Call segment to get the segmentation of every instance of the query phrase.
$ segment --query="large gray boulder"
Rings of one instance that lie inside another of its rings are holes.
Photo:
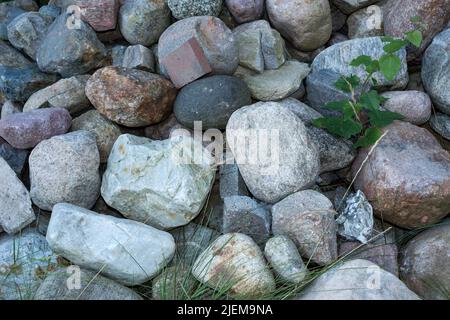
[[[106,276],[123,284],[132,286],[141,284],[151,279],[164,268],[174,255],[175,243],[172,236],[165,232],[138,222],[95,213],[86,209],[68,204],[60,203],[54,207],[46,237],[49,244],[53,251],[69,260],[75,264]]]
[[[382,269],[378,266],[366,260],[357,259],[345,262],[319,276],[308,288],[299,294],[298,299],[301,300],[419,300],[419,297],[413,292],[407,288],[405,284],[392,274]]]
[[[215,174],[214,160],[207,150],[202,147],[200,143],[189,137],[181,136],[162,141],[155,141],[126,134],[119,137],[115,143],[110,155],[107,169],[104,174],[101,192],[107,204],[121,212],[127,218],[143,222],[161,229],[170,229],[187,224],[198,215],[206,200],[212,185]],[[190,149],[194,147],[194,155]]]
[[[226,133],[228,142],[242,176],[252,194],[258,199],[268,203],[275,203],[288,195],[305,188],[314,183],[320,168],[319,154],[315,145],[311,142],[304,124],[294,113],[276,102],[266,102],[244,107],[235,112],[229,120]],[[249,153],[249,148],[256,148],[257,153]],[[244,143],[245,139],[249,139],[250,146]],[[267,143],[261,142],[265,139]]]

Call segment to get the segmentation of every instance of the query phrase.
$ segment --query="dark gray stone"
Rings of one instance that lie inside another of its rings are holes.
[[[233,196],[246,196],[250,194],[236,164],[225,164],[220,167],[220,197],[223,198]]]
[[[223,233],[242,233],[252,237],[255,242],[260,245],[264,245],[270,235],[271,223],[271,216],[266,204],[262,203],[259,203],[251,198],[244,196],[233,196],[224,198]]]
[[[430,124],[431,128],[443,137],[448,140],[450,140],[450,116],[440,113],[436,113],[431,117]]]
[[[21,176],[27,160],[29,154],[29,150],[23,150],[17,149],[13,147],[0,137],[0,157],[2,157],[14,171],[19,177]]]
[[[174,112],[177,119],[180,123],[189,128],[194,128],[194,121],[202,121],[202,126],[204,130],[211,128],[225,129],[228,121],[232,114],[238,109],[252,103],[250,92],[245,82],[235,77],[222,75],[218,75],[198,80],[184,87],[179,93],[174,105]]]

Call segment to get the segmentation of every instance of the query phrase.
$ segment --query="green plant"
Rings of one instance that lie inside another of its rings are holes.
[[[367,75],[364,81],[355,75],[343,76],[334,84],[336,88],[346,93],[350,94],[350,99],[332,102],[323,107],[340,112],[340,116],[332,116],[316,119],[313,123],[316,127],[323,128],[337,136],[347,139],[356,139],[355,148],[368,147],[374,144],[382,135],[381,129],[389,125],[395,120],[402,120],[403,116],[397,113],[383,110],[379,107],[386,101],[372,86],[376,86],[377,82],[373,75],[379,72],[389,81],[394,80],[402,68],[401,61],[396,53],[403,48],[409,45],[420,47],[422,40],[422,31],[424,27],[419,16],[410,19],[419,29],[405,33],[405,39],[389,37],[382,37],[382,40],[385,44],[383,48],[385,53],[378,60],[366,55],[362,55],[353,60],[350,64],[353,67],[361,67],[365,69]]]

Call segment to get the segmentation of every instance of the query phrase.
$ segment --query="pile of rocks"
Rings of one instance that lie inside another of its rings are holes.
[[[291,296],[296,299],[445,299],[450,291],[450,181],[450,7],[447,0],[225,0],[98,0],[58,0],[42,6],[31,0],[1,2],[0,15],[0,299],[184,299],[200,288],[209,298],[220,292],[235,298],[276,298],[276,288],[300,287],[307,282],[312,284]],[[400,36],[414,27],[409,18],[419,15],[425,24],[423,46],[400,50],[401,70],[392,82],[375,73],[376,87],[387,100],[382,107],[405,116],[384,129],[384,137],[374,149],[353,150],[352,143],[313,126],[313,120],[334,113],[322,106],[349,97],[333,85],[341,75],[365,76],[365,72],[348,64],[361,54],[379,58],[383,53],[382,35]],[[72,276],[80,278],[76,287],[70,287]],[[401,237],[414,229],[414,237]]]

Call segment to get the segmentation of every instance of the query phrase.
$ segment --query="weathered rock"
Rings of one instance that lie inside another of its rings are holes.
[[[305,125],[310,125],[312,122],[314,120],[322,117],[322,115],[314,109],[305,104],[298,100],[293,98],[285,98],[287,99],[280,100],[279,103],[283,106],[287,108],[291,111],[298,117],[300,118]]]
[[[145,136],[153,140],[165,140],[169,138],[174,134],[176,130],[189,130],[179,123],[176,118],[174,114],[171,114],[167,119],[155,125],[145,128]]]
[[[183,125],[192,129],[194,128],[194,121],[201,121],[203,130],[212,128],[225,129],[229,119],[235,111],[244,106],[252,103],[250,91],[244,81],[235,77],[223,75],[218,75],[198,80],[184,87],[178,94],[174,104],[174,113],[178,121]]]
[[[385,43],[382,42],[380,37],[371,37],[367,38],[362,38],[354,39],[336,44],[326,49],[317,55],[312,64],[312,71],[317,72],[324,69],[329,69],[339,74],[346,76],[353,74],[363,79],[367,78],[367,73],[363,68],[349,66],[352,60],[362,55],[366,55],[370,56],[374,59],[378,59],[385,53],[383,49]],[[389,81],[379,72],[374,74],[377,83],[376,88],[390,87],[394,89],[402,88],[406,86],[408,82],[408,78],[406,58],[406,50],[402,49],[396,53],[401,60],[401,68],[395,80]]]
[[[182,300],[189,299],[194,291],[197,283],[195,279],[190,273],[189,269],[183,265],[177,265],[164,269],[160,275],[153,279],[152,284],[152,296],[153,300]]]
[[[32,62],[23,55],[17,50],[9,45],[5,42],[0,40],[0,65],[3,67],[21,68],[29,66],[33,65],[32,64]]]
[[[223,233],[241,233],[250,236],[258,245],[263,246],[269,237],[270,236],[271,222],[270,212],[265,204],[259,203],[251,198],[244,196],[232,196],[224,198],[223,228],[222,229]]]
[[[89,210],[65,203],[60,203],[54,207],[46,237],[49,244],[53,251],[79,266],[102,274],[125,285],[139,285],[153,278],[172,259],[175,249],[175,244],[172,236],[165,232],[135,221],[98,214]]]
[[[94,30],[98,32],[110,30],[115,28],[116,26],[120,0],[98,0],[94,1],[90,0],[76,0],[71,2],[80,8],[81,19],[89,24]]]
[[[193,17],[181,20],[173,24],[163,32],[159,40],[158,49],[158,58],[160,63],[170,54],[191,38],[195,38],[200,45],[207,59],[213,74],[233,74],[239,64],[238,47],[231,31],[219,18],[204,16],[201,17]],[[160,65],[162,74],[169,76],[163,64]]]
[[[120,30],[126,40],[133,45],[138,44],[145,46],[149,46],[157,42],[159,38],[164,31],[170,24],[170,11],[166,1],[156,0],[138,0],[134,1],[127,1],[121,6],[119,14],[119,20]]]
[[[16,6],[24,10],[29,11],[36,11],[39,9],[39,5],[33,0],[13,0],[12,2],[14,6]]]
[[[23,171],[30,151],[17,149],[13,147],[0,137],[0,157],[2,157],[14,171],[18,177],[21,177]]]
[[[236,164],[224,164],[220,166],[220,197],[222,198],[234,196],[248,196],[249,194],[248,190]]]
[[[5,232],[12,234],[17,233],[35,220],[35,215],[31,206],[31,199],[28,191],[8,164],[1,156],[0,158],[0,175],[2,178],[0,182],[0,189],[2,190],[0,193],[0,225]]]
[[[283,282],[287,282],[295,284],[301,283],[307,274],[307,270],[301,257],[295,245],[292,240],[285,236],[275,236],[267,241],[264,251],[265,256],[274,270],[276,274]]]
[[[86,87],[86,94],[88,98],[98,111],[109,119],[122,125],[130,127],[139,127],[154,124],[159,122],[168,116],[172,110],[172,105],[176,95],[176,90],[171,82],[158,75],[139,70],[116,67],[106,67],[97,71],[88,81]]]
[[[279,32],[271,28],[270,24],[265,20],[260,20],[248,23],[239,26],[233,29],[233,33],[239,47],[239,65],[257,72],[261,72],[265,70],[275,70],[282,66],[286,60],[284,49],[284,41]]]
[[[349,39],[360,38],[378,36],[384,36],[383,27],[383,11],[379,6],[375,5],[370,6],[357,11],[350,15],[347,20],[348,30]]]
[[[125,53],[128,47],[123,45],[116,45],[111,48],[111,52],[112,66],[118,67],[122,67]]]
[[[3,105],[1,108],[0,120],[1,118],[5,118],[10,115],[23,112],[22,111],[22,107],[23,108],[20,103],[14,102],[10,100],[7,100]]]
[[[196,141],[189,137],[181,136],[171,139],[162,141],[152,141],[146,138],[142,138],[129,135],[121,135],[115,143],[108,161],[108,167],[103,177],[102,196],[109,205],[118,210],[128,218],[143,222],[164,229],[168,229],[185,225],[198,215],[206,200],[214,179],[214,160],[204,148]],[[195,148],[194,152],[200,154],[193,155],[191,148]]]
[[[347,15],[346,15],[340,10],[336,7],[332,1],[330,1],[330,5],[332,22],[332,32],[336,32],[343,28],[345,24],[347,19]]]
[[[179,20],[191,17],[198,16],[218,16],[222,9],[223,0],[168,0],[167,2],[172,14],[175,18]]]
[[[450,250],[450,221],[446,220],[442,225],[435,226],[420,233],[410,241],[409,241],[401,252],[400,261],[400,271],[402,279],[404,279],[407,286],[425,299],[436,300],[448,300],[448,293],[450,290],[450,258],[449,254]]]
[[[396,244],[385,243],[381,244],[367,244],[363,246],[358,242],[345,242],[340,244],[339,249],[339,256],[347,255],[346,258],[353,259],[362,259],[367,260],[379,266],[386,271],[390,272],[397,277],[399,276],[398,257],[398,249]]]
[[[364,192],[374,209],[375,214],[384,220],[404,228],[416,228],[438,222],[447,215],[450,209],[450,154],[444,150],[429,131],[405,122],[398,121],[383,129],[386,134],[377,146],[360,171],[355,180],[355,188]],[[360,151],[353,165],[353,177],[361,166],[368,153],[367,148]]]
[[[153,56],[153,52],[149,49],[141,45],[134,45],[136,46],[131,46],[126,49],[123,56],[123,60],[121,66],[127,68],[133,68],[153,72],[155,71],[155,61]]]
[[[274,101],[283,99],[288,97],[299,89],[303,81],[309,73],[310,69],[308,65],[294,60],[289,60],[278,69],[276,70],[267,70],[259,74],[246,69],[240,68],[236,71],[236,76],[242,78],[249,88],[254,99],[264,101]]]
[[[251,193],[260,200],[267,203],[274,203],[290,194],[307,187],[314,182],[319,172],[320,165],[318,151],[315,145],[311,142],[306,129],[302,121],[286,108],[275,102],[259,103],[239,109],[232,116],[227,124],[226,138],[244,180]],[[258,149],[259,159],[254,158],[255,154],[248,154],[248,146],[244,143],[245,139],[249,139],[249,143]]]
[[[450,64],[450,52],[449,48],[450,44],[450,29],[447,29],[435,37],[433,41],[424,54],[422,68],[422,80],[426,91],[430,96],[435,106],[441,111],[450,115],[450,92],[448,89],[450,85],[450,74],[448,71]]]
[[[13,3],[9,2],[10,1],[6,2],[0,3],[0,39],[5,40],[9,39],[8,38],[7,29],[8,24],[12,22],[15,18],[24,13],[26,13],[26,11],[11,4]]]
[[[358,10],[359,9],[366,7],[380,0],[331,0],[332,3],[340,10],[344,13],[346,14],[350,14]]]
[[[39,8],[39,13],[42,17],[46,19],[53,20],[57,18],[61,13],[61,8],[55,5],[45,5]]]
[[[176,246],[176,253],[173,262],[175,265],[180,264],[183,266],[190,267],[202,252],[207,249],[212,242],[219,237],[220,234],[216,231],[212,229],[192,222],[182,227],[170,231],[175,240]]]
[[[47,276],[39,287],[34,296],[34,300],[119,300],[142,300],[142,298],[134,291],[116,282],[91,271],[74,266],[70,266],[52,273]],[[80,282],[75,284],[72,279],[78,276]],[[68,288],[68,284],[73,284],[74,288]]]
[[[13,46],[20,50],[22,50],[30,57],[34,60],[36,59],[36,52],[47,32],[52,20],[46,19],[36,12],[27,12],[15,18],[7,27],[8,39]]]
[[[100,156],[100,162],[103,163],[107,162],[108,157],[117,138],[121,135],[121,131],[119,127],[115,124],[103,116],[96,110],[91,110],[74,119],[72,123],[71,131],[84,130],[89,131],[95,134],[98,148]]]
[[[233,17],[239,24],[249,22],[260,18],[263,12],[264,8],[264,0],[225,0],[227,6],[229,10]]]
[[[383,105],[384,108],[390,111],[398,113],[405,117],[403,120],[417,125],[421,125],[425,123],[430,119],[431,113],[431,102],[430,98],[426,93],[418,91],[393,91],[389,92],[386,92],[382,94],[383,97],[389,99]]]
[[[75,75],[86,74],[91,70],[100,67],[107,55],[107,51],[104,45],[98,39],[95,32],[91,27],[81,20],[77,21],[79,26],[69,28],[68,24],[71,20],[71,16],[66,13],[58,17],[52,24],[37,51],[36,60],[39,67],[42,71],[50,73],[58,73],[65,78]]]
[[[288,1],[270,0],[266,0],[266,7],[270,20],[276,29],[298,49],[306,51],[312,51],[320,47],[326,43],[331,36],[332,28],[331,10],[328,1],[324,0],[309,1],[307,0],[292,0]]]
[[[86,131],[77,131],[62,135],[43,141],[33,149],[29,159],[31,188],[30,192],[33,203],[43,210],[51,211],[55,204],[65,202],[87,208],[91,208],[95,203],[99,195],[100,187],[99,162],[99,154],[96,143],[95,135]]]
[[[292,239],[299,250],[301,255],[320,265],[325,265],[334,261],[337,257],[336,223],[334,217],[335,213],[332,203],[323,195],[318,192],[311,190],[304,190],[291,195],[276,204],[272,208],[272,231],[274,235],[285,235]]]
[[[41,277],[50,272],[55,271],[58,267],[57,258],[50,249],[44,236],[35,229],[28,228],[19,234],[15,235],[0,234],[0,274],[1,280],[0,295],[0,299],[5,300],[31,300],[42,281]]]
[[[262,252],[254,241],[249,237],[245,235],[237,233],[230,233],[220,237],[209,246],[199,257],[193,266],[192,273],[197,280],[215,289],[222,288],[229,288],[228,293],[235,297],[246,298],[254,298],[263,297],[275,290],[275,282],[273,276],[264,259]]]
[[[0,120],[0,136],[2,137],[10,144],[14,147],[20,149],[27,149],[35,147],[39,143],[54,136],[66,133],[69,129],[71,125],[71,117],[67,110],[59,108],[47,108],[21,113],[16,113]]]
[[[423,40],[420,48],[416,48],[411,46],[408,49],[408,60],[420,59],[421,55],[431,42],[436,35],[444,29],[450,18],[450,7],[447,0],[400,0],[389,2],[390,9],[385,13],[384,24],[385,34],[389,36],[402,37],[404,33],[418,28],[411,21],[412,17],[418,16],[426,26],[422,32],[423,36]]]
[[[418,296],[407,288],[405,284],[392,274],[382,269],[375,264],[366,260],[357,259],[345,262],[337,266],[318,277],[308,288],[299,294],[298,299],[301,300],[419,300]]]
[[[81,75],[75,76],[66,79],[62,79],[50,86],[36,92],[28,99],[24,106],[23,111],[25,112],[41,108],[52,107],[63,108],[69,111],[73,115],[85,110],[91,106],[90,102],[86,96],[85,91],[85,87],[90,75]]]
[[[450,140],[450,116],[440,113],[436,113],[431,117],[430,124],[431,128],[436,132],[443,137],[448,140]]]

